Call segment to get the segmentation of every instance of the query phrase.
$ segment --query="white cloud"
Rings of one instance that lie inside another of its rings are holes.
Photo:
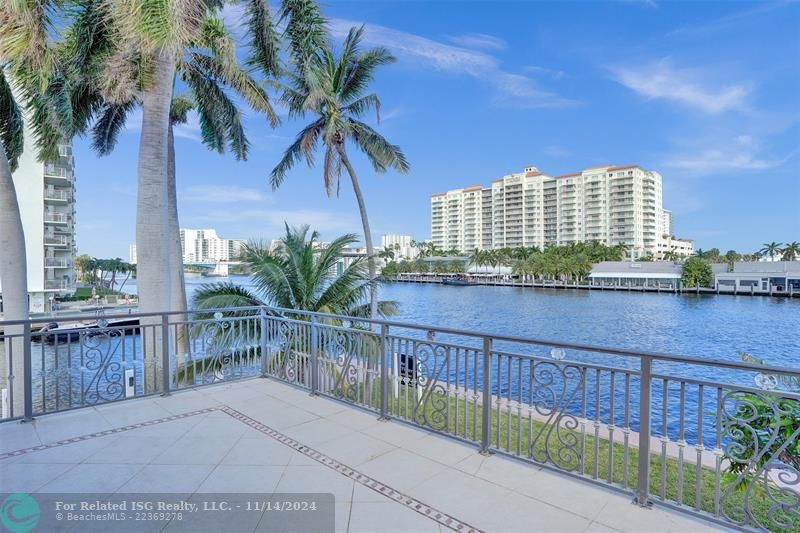
[[[533,65],[523,66],[521,70],[532,74],[539,75],[539,74],[548,76],[555,80],[563,78],[565,74],[563,70],[557,70],[549,69],[544,67]]]
[[[183,138],[195,141],[199,143],[202,142],[200,125],[199,120],[199,116],[196,111],[190,111],[187,117],[187,123],[180,125],[174,126],[174,136],[177,138]],[[137,107],[129,114],[125,124],[125,132],[138,132],[141,130],[142,118],[142,111],[140,107]]]
[[[501,68],[496,58],[488,53],[443,43],[428,38],[375,24],[365,24],[364,42],[373,45],[385,46],[406,61],[414,61],[434,69],[455,74],[466,75],[483,81],[493,86],[496,92],[495,101],[500,104],[526,108],[539,107],[562,107],[577,103],[540,87],[537,82],[523,75],[509,72]],[[331,35],[336,38],[343,38],[351,28],[359,26],[363,23],[340,19],[331,19],[328,24]]]
[[[190,111],[187,116],[187,122],[184,124],[176,125],[173,129],[175,138],[184,138],[198,142],[202,142],[201,131],[199,120],[199,116],[196,111]]]
[[[706,80],[705,72],[699,69],[677,68],[668,58],[638,66],[619,66],[610,68],[613,76],[616,81],[648,99],[662,99],[689,106],[711,114],[717,114],[732,110],[743,110],[750,91],[749,83],[730,83],[713,86]]]
[[[270,201],[270,197],[259,189],[233,186],[209,185],[194,185],[186,188],[179,196],[180,200],[193,203],[206,202],[215,204],[226,203],[257,202],[261,202]]]
[[[182,214],[182,222],[185,218],[188,225],[195,225],[213,227],[217,227],[229,234],[235,234],[243,238],[275,237],[284,234],[284,223],[294,226],[308,224],[312,230],[323,231],[326,237],[334,237],[349,232],[360,233],[360,223],[353,215],[335,212],[310,209],[284,210],[277,209],[214,209],[196,213]]]
[[[690,175],[699,176],[714,174],[730,170],[751,171],[766,170],[781,166],[794,156],[799,151],[796,149],[784,157],[771,157],[763,155],[758,140],[748,135],[741,135],[732,139],[712,145],[707,144],[697,149],[690,149],[672,156],[665,161],[666,166],[684,171]]]
[[[572,153],[570,150],[564,147],[556,145],[549,145],[542,148],[542,153],[551,157],[563,157],[571,155]]]
[[[507,44],[506,41],[498,37],[481,33],[469,33],[461,35],[447,37],[450,41],[458,45],[470,48],[478,48],[500,50],[507,48]]]

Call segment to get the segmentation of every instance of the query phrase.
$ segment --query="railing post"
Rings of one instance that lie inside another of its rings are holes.
[[[640,423],[638,457],[638,477],[636,497],[634,501],[643,507],[650,507],[652,504],[649,499],[650,463],[650,445],[651,431],[650,418],[651,412],[652,358],[648,356],[642,356],[640,366],[640,390],[639,413]]]
[[[265,308],[261,306],[260,311],[260,347],[261,377],[267,377],[267,346],[268,342],[267,331],[268,326],[267,317],[267,312]]]
[[[319,346],[318,317],[312,314],[311,319],[311,373],[312,371],[311,380],[311,395],[317,395],[319,386],[318,382],[319,372]]]
[[[33,387],[32,366],[32,353],[31,322],[26,322],[23,327],[23,373],[24,417],[23,421],[27,422],[33,420],[33,396],[32,391]]]
[[[490,443],[491,421],[492,404],[491,391],[491,367],[492,337],[485,336],[483,340],[482,399],[482,415],[481,444],[480,453],[486,455],[490,455]]]
[[[380,415],[379,420],[389,420],[388,411],[388,362],[391,355],[387,353],[387,347],[389,328],[388,324],[381,324],[380,339],[381,346],[380,351],[380,389],[381,393],[380,400]]]
[[[165,313],[162,315],[161,328],[161,353],[162,376],[162,396],[169,396],[171,388],[171,366],[169,348],[170,344],[169,333],[169,315]]]

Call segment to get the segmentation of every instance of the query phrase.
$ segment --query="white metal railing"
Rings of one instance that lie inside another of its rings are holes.
[[[67,191],[61,190],[52,190],[46,189],[44,193],[44,200],[66,201],[70,200],[69,199],[69,195]]]

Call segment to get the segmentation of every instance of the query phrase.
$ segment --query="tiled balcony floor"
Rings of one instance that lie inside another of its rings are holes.
[[[498,456],[484,457],[473,447],[395,422],[380,422],[371,414],[267,379],[255,379],[175,393],[169,397],[147,398],[41,417],[29,424],[9,423],[0,425],[0,492],[189,493],[228,492],[334,493],[337,532],[429,531],[646,531],[712,531],[715,527],[662,509],[641,509],[626,496]]]

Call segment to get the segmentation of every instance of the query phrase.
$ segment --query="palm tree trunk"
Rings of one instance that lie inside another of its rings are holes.
[[[167,53],[161,52],[157,57],[151,86],[144,92],[142,100],[143,116],[138,165],[138,193],[136,231],[137,253],[137,282],[139,289],[139,309],[145,313],[163,311],[169,307],[170,295],[170,273],[168,199],[169,195],[167,174],[169,117],[175,62]]]
[[[377,279],[372,238],[365,203],[356,174],[347,157],[344,147],[340,143],[336,148],[350,176],[354,191],[359,207],[362,223],[368,259],[368,268],[371,286],[370,289],[370,318],[374,319],[377,315]]]
[[[170,242],[170,258],[173,265],[170,271],[170,311],[181,311],[182,313],[173,317],[176,322],[186,322],[187,303],[184,279],[183,256],[180,235],[180,228],[177,205],[175,154],[173,125],[170,123],[168,131],[168,163],[167,170],[168,198],[169,234]],[[182,364],[183,354],[188,353],[188,339],[186,327],[181,325],[176,327],[177,343],[177,365]]]
[[[136,226],[137,268],[139,295],[139,310],[144,313],[150,313],[168,310],[170,302],[170,252],[167,175],[169,115],[172,97],[175,60],[169,53],[162,51],[157,54],[150,87],[143,93],[142,102],[143,113],[138,166],[138,190]],[[149,339],[142,338],[149,345],[145,350],[151,354],[156,372],[153,389],[145,392],[154,392],[161,388],[162,372],[169,371],[162,363],[163,332],[156,326],[161,320],[157,317],[148,317],[141,320],[142,326],[153,326],[142,330],[143,334],[149,329]]]
[[[4,147],[0,142],[0,251],[0,283],[2,287],[3,307],[3,320],[23,320],[29,317],[25,239],[19,206],[10,166]],[[5,352],[0,370],[0,378],[2,385],[6,387],[5,378],[10,374],[15,375],[11,400],[14,416],[23,415],[25,383],[23,352],[23,340],[18,337],[13,340],[4,342]],[[18,335],[22,333],[22,326],[7,326],[4,331],[4,335]]]

